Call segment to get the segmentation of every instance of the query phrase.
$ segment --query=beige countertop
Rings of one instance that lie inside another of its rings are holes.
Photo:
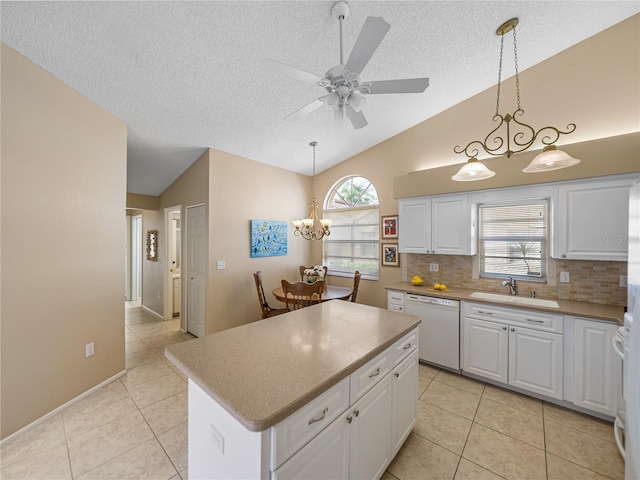
[[[537,310],[596,319],[614,322],[623,325],[624,308],[617,306],[557,299],[551,299],[558,303],[559,308],[527,305],[518,305],[474,297],[470,295],[477,290],[454,288],[448,288],[445,292],[428,290],[433,285],[415,286],[408,282],[399,282],[386,286],[386,290],[396,290],[411,293],[427,295],[440,298],[448,298],[457,300],[478,302],[483,303],[490,303],[517,308],[532,310]]]
[[[167,347],[165,354],[181,371],[197,384],[250,431],[262,431],[278,423],[350,374],[418,325],[421,321],[417,316],[401,314],[378,308],[339,300],[335,300]]]

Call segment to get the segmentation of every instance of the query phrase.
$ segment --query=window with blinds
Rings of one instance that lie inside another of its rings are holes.
[[[480,275],[488,277],[503,276],[507,275],[524,280],[544,280],[546,276],[548,249],[548,200],[544,199],[530,203],[503,205],[479,205],[478,209],[479,223],[479,241]]]
[[[357,269],[364,278],[377,279],[379,270],[379,208],[377,192],[369,180],[363,177],[351,176],[343,179],[336,184],[328,195],[324,210],[324,217],[332,220],[330,237],[323,237],[323,264],[327,266],[329,273],[336,275],[352,276]]]

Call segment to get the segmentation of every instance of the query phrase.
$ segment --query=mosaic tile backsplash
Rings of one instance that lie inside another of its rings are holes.
[[[621,306],[626,306],[627,298],[627,287],[620,287],[620,275],[627,275],[627,264],[622,262],[562,260],[548,259],[548,283],[536,282],[518,281],[518,295],[529,295],[533,289],[538,297],[554,299],[570,300]],[[503,287],[499,278],[477,278],[477,265],[474,273],[474,262],[478,262],[478,256],[429,255],[425,254],[404,254],[406,259],[402,265],[406,265],[404,281],[416,275],[422,276],[426,284],[444,283],[448,286],[482,291],[509,294],[508,287]],[[570,272],[570,283],[560,283],[560,272]],[[438,263],[439,272],[430,272],[430,263]]]

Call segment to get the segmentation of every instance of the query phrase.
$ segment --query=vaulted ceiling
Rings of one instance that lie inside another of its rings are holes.
[[[293,124],[282,119],[327,92],[317,85],[261,71],[260,61],[268,57],[322,77],[328,69],[339,63],[339,25],[330,13],[334,1],[101,2],[5,2],[0,3],[2,41],[128,124],[128,192],[158,195],[209,147],[300,173],[311,174],[310,140],[318,141],[317,172],[329,168],[477,94],[496,84],[500,39],[494,32],[503,21],[517,16],[518,62],[521,72],[640,11],[640,3],[632,1],[353,1],[343,27],[345,59],[351,50],[367,16],[382,16],[392,27],[361,74],[365,81],[429,76],[430,86],[422,94],[370,95],[363,110],[369,125],[356,131],[348,122],[334,121],[332,113],[321,107]],[[514,75],[511,40],[505,40],[504,78]]]

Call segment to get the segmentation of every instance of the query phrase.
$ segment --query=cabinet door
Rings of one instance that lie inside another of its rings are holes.
[[[627,261],[629,188],[633,180],[625,179],[563,185],[558,186],[558,209],[556,234],[553,257],[567,259],[616,261]]]
[[[563,396],[563,335],[556,334],[517,327],[509,327],[509,384],[513,386],[561,400]]]
[[[391,375],[387,375],[349,410],[353,417],[350,434],[350,479],[371,479],[380,478],[391,460]],[[324,478],[337,478],[328,476]]]
[[[471,255],[476,253],[475,219],[472,213],[468,195],[456,195],[452,196],[437,197],[432,199],[432,219],[431,244],[433,253],[459,255]]]
[[[405,253],[430,253],[431,249],[431,199],[417,198],[415,199],[401,199],[399,206],[399,251]]]
[[[415,425],[417,414],[418,388],[418,351],[416,350],[393,370],[391,379],[392,385],[392,446],[391,459],[395,456]]]
[[[617,325],[610,323],[593,321],[575,318],[575,349],[574,374],[575,382],[574,403],[579,406],[611,416],[616,416],[618,385],[621,369],[620,361],[613,350],[612,341],[616,333]]]
[[[504,383],[508,383],[508,333],[506,325],[465,317],[463,332],[463,363],[462,367],[464,371]]]
[[[276,480],[295,479],[324,480],[329,479],[347,479],[349,475],[349,453],[350,425],[347,420],[348,412],[340,416],[330,425],[303,448],[273,473],[272,478]]]

